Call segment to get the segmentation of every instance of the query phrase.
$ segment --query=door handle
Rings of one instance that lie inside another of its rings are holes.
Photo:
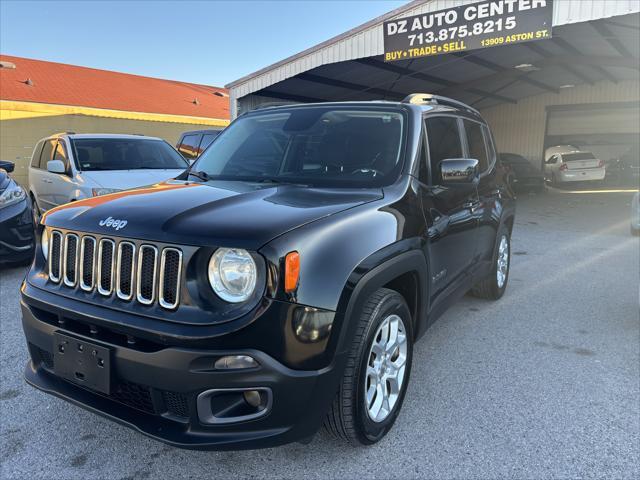
[[[52,180],[44,178],[43,177],[42,182],[47,183],[53,183]]]

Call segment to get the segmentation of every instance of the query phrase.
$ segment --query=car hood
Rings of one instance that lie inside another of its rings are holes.
[[[84,232],[189,245],[228,246],[251,249],[257,249],[279,235],[313,221],[368,202],[383,198],[382,189],[311,188],[307,186],[286,184],[268,185],[242,182],[218,181],[199,183],[172,180],[151,186],[77,201],[49,210],[43,217],[43,222],[48,226]]]
[[[101,188],[110,188],[123,190],[150,185],[170,179],[174,178],[182,173],[185,169],[134,169],[132,170],[115,170],[93,171],[82,171],[81,175],[88,183],[92,183]]]

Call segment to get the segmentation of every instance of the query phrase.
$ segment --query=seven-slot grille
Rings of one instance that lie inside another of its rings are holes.
[[[96,290],[100,295],[109,296],[116,295],[119,299],[127,301],[134,299],[147,306],[158,302],[163,308],[172,309],[178,307],[180,292],[180,279],[182,268],[182,251],[173,247],[166,247],[159,250],[155,245],[143,244],[138,247],[131,241],[106,238],[97,239],[88,235],[80,236],[75,233],[63,233],[57,230],[51,232],[49,251],[49,279],[55,283],[61,283],[72,288],[78,286],[83,290],[89,292]]]

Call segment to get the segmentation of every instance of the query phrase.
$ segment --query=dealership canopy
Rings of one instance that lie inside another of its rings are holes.
[[[617,83],[639,79],[640,33],[639,19],[640,3],[636,0],[584,0],[580,1],[548,0],[490,0],[454,2],[441,0],[415,1],[334,38],[229,84],[232,116],[266,103],[386,99],[398,100],[413,92],[427,92],[454,97],[482,110],[500,104],[514,104],[529,96],[547,93],[557,93],[577,85],[593,85],[603,81]],[[405,20],[407,32],[398,33]],[[400,54],[390,59],[394,51]]]

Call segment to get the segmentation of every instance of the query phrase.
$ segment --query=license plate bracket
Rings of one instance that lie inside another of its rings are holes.
[[[53,347],[54,373],[58,376],[81,386],[109,395],[111,391],[111,349],[60,333],[55,332],[53,336],[54,343]]]

